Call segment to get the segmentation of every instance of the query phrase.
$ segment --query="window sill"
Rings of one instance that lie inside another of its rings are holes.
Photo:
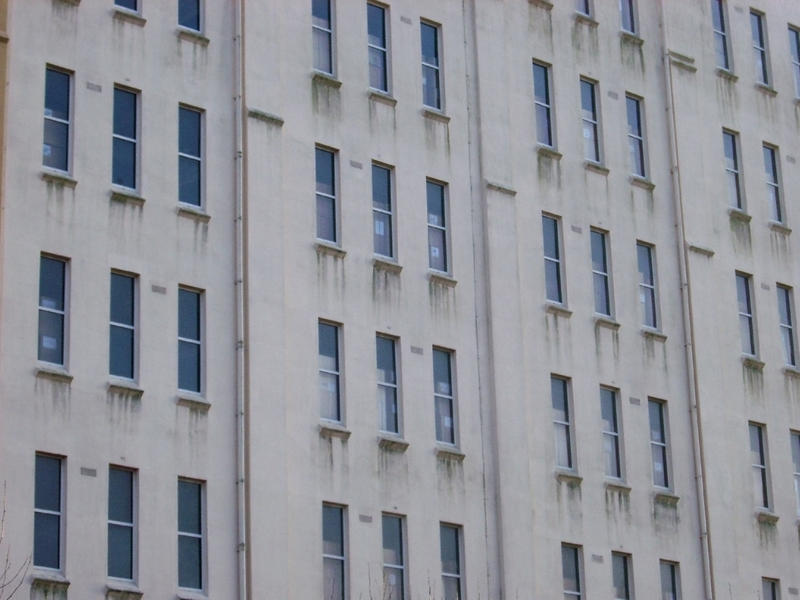
[[[680,499],[681,498],[668,490],[660,490],[654,492],[653,497],[654,503],[670,507],[676,507]]]
[[[347,252],[339,246],[330,242],[322,240],[317,240],[315,243],[315,247],[318,254],[328,254],[342,259],[346,256]]]
[[[538,6],[546,10],[551,10],[553,7],[553,3],[549,0],[529,0],[530,3]]]
[[[716,74],[720,77],[734,83],[738,80],[738,76],[731,71],[717,66],[716,70]]]
[[[648,178],[633,174],[629,176],[629,181],[633,186],[639,187],[648,191],[653,191],[656,185]]]
[[[382,270],[393,273],[398,274],[401,272],[403,267],[393,259],[386,257],[379,257],[377,256],[373,258],[373,266],[375,269]]]
[[[256,109],[250,108],[248,111],[248,116],[255,119],[259,120],[268,124],[275,125],[279,127],[283,126],[284,122],[283,118],[277,115]]]
[[[113,17],[139,26],[144,26],[147,21],[140,13],[119,7],[114,7],[112,10]]]
[[[642,46],[644,43],[644,39],[642,38],[636,33],[624,30],[620,30],[620,37],[623,42],[638,46]]]
[[[203,34],[202,32],[179,26],[176,30],[176,34],[178,38],[205,46],[209,45],[210,39]]]
[[[747,223],[751,221],[752,217],[746,212],[742,209],[735,207],[731,207],[728,209],[728,213],[731,220],[736,220]]]
[[[321,71],[314,71],[312,74],[312,81],[317,84],[326,85],[333,88],[338,89],[342,86],[342,81],[337,78],[331,74],[325,73]]]
[[[72,382],[73,376],[62,366],[53,364],[53,365],[41,363],[35,367],[35,375],[38,377],[42,377],[68,384]]]
[[[33,571],[30,578],[31,588],[43,592],[45,598],[50,597],[56,598],[61,597],[66,598],[67,590],[71,582],[59,571],[55,570],[40,570],[36,567],[33,567]]]
[[[176,600],[208,600],[208,595],[200,590],[193,591],[191,590],[182,590],[177,592]]]
[[[596,27],[600,24],[596,19],[591,16],[584,13],[578,12],[574,12],[574,18],[576,22],[583,23],[591,27]]]
[[[658,330],[645,327],[642,326],[641,333],[645,338],[661,342],[666,342],[668,338],[666,334]]]
[[[517,192],[516,190],[510,187],[497,182],[494,182],[487,179],[485,182],[487,189],[501,193],[510,196],[516,196]]]
[[[777,89],[776,89],[770,85],[762,83],[756,83],[755,88],[759,91],[771,97],[776,97],[778,93]]]
[[[541,144],[537,144],[536,151],[537,155],[545,157],[556,160],[560,160],[562,158],[562,154],[553,147]]]
[[[587,170],[606,176],[609,174],[610,170],[606,167],[599,163],[589,160],[584,161],[584,166]]]
[[[137,398],[138,400],[143,394],[143,389],[137,385],[135,381],[122,379],[111,378],[107,384],[107,391],[110,393],[114,393],[121,394]]]
[[[703,255],[710,258],[714,256],[715,252],[713,249],[703,246],[695,244],[689,244],[688,249],[693,252]]]
[[[64,4],[68,4],[72,5],[77,6],[80,4],[81,0],[62,0],[60,1]]]
[[[380,448],[389,451],[402,453],[405,452],[409,445],[408,441],[399,436],[388,433],[378,435],[378,444]]]
[[[798,367],[790,365],[785,365],[782,370],[785,376],[793,377],[796,378],[800,378],[800,370]]]
[[[190,218],[203,223],[208,223],[212,217],[207,212],[200,207],[198,207],[191,205],[180,204],[176,209],[176,213],[180,216]]]
[[[780,234],[787,235],[791,234],[792,229],[785,224],[780,222],[774,221],[769,221],[768,225],[770,229]]]
[[[131,582],[126,582],[122,581],[118,582],[114,581],[115,582],[109,582],[106,586],[106,600],[138,600],[143,597],[143,593],[136,585]]]
[[[576,486],[580,486],[582,482],[583,478],[575,471],[560,469],[556,469],[554,475],[557,481],[565,483],[569,485]]]
[[[457,284],[457,280],[448,274],[443,272],[433,271],[429,270],[428,274],[428,278],[430,283],[437,284],[447,287],[455,287]]]
[[[176,403],[179,405],[186,406],[193,409],[198,409],[207,412],[212,404],[210,401],[201,394],[189,391],[179,390],[176,397]]]
[[[145,198],[134,190],[111,189],[110,198],[112,201],[131,204],[141,206],[145,203]]]
[[[380,102],[393,107],[397,104],[397,99],[387,92],[371,89],[368,94],[369,99],[375,101]]]
[[[332,422],[323,422],[319,424],[319,436],[325,438],[339,438],[343,440],[348,440],[352,432],[340,423]]]
[[[624,495],[630,495],[632,488],[620,480],[605,480],[604,486],[607,491],[614,492]]]
[[[768,509],[758,508],[755,513],[756,518],[759,523],[763,523],[773,525],[777,523],[779,519],[779,515]]]
[[[545,311],[554,315],[563,317],[568,318],[572,315],[572,311],[565,306],[566,305],[556,303],[551,301],[546,301],[545,306]]]
[[[743,366],[759,371],[763,371],[765,363],[756,357],[752,356],[742,355],[741,359]]]
[[[427,118],[444,123],[449,123],[450,117],[441,110],[429,107],[423,107],[421,111],[422,115]]]
[[[595,315],[594,320],[595,326],[605,327],[614,331],[619,330],[621,324],[610,316]]]
[[[77,180],[70,176],[68,172],[48,169],[46,168],[41,171],[41,178],[46,182],[68,187],[75,188],[77,184]]]
[[[463,452],[457,447],[453,445],[448,445],[437,443],[435,450],[437,458],[450,461],[463,462],[465,458],[465,453]]]

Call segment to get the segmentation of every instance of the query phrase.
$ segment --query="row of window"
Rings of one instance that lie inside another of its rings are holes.
[[[64,565],[63,556],[65,545],[64,535],[65,475],[66,457],[41,453],[37,453],[35,463],[33,566],[40,568],[62,570]],[[130,468],[110,465],[108,471],[107,554],[107,577],[132,581],[137,578],[138,544],[138,471]],[[178,587],[201,590],[205,588],[205,482],[179,477],[177,481],[177,543]]]
[[[42,254],[40,261],[38,324],[38,361],[66,367],[68,319],[69,309],[68,303],[69,259]],[[109,313],[109,375],[136,381],[138,372],[138,337],[136,333],[139,318],[138,299],[138,275],[112,270],[110,274]],[[178,290],[178,389],[201,394],[203,375],[203,290],[180,286]]]
[[[46,70],[45,84],[43,166],[68,173],[71,169],[71,152],[72,90],[73,74],[66,70],[48,66]],[[140,95],[138,91],[118,85],[114,87],[113,106],[112,161],[112,184],[135,191],[141,188],[140,147]],[[180,104],[178,108],[178,202],[198,207],[203,204],[203,110]]]

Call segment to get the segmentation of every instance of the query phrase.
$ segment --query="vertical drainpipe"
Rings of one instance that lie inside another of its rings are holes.
[[[685,239],[685,215],[680,174],[680,166],[672,75],[672,64],[667,42],[665,0],[660,0],[664,71],[670,148],[672,182],[678,247],[684,345],[687,369],[694,465],[705,594],[706,600],[713,600],[715,591],[713,570],[711,542],[708,527],[708,501],[705,489],[705,470],[704,449],[700,411],[700,395],[697,380],[697,363],[695,351],[695,334],[690,282],[688,254],[688,246]]]
[[[246,489],[246,374],[245,324],[246,314],[244,281],[245,265],[244,212],[245,196],[244,187],[245,171],[243,145],[244,129],[244,49],[243,38],[244,0],[234,0],[234,71],[235,183],[235,292],[236,314],[235,375],[236,395],[236,448],[237,538],[238,596],[239,600],[248,600],[248,591],[247,522],[248,524]]]
[[[4,228],[3,228],[5,204],[5,158],[7,150],[6,133],[6,111],[8,55],[9,38],[8,33],[8,20],[9,0],[0,0],[0,315],[2,314],[3,280]]]

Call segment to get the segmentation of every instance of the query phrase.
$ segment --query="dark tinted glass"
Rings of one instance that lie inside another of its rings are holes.
[[[134,278],[129,276],[116,273],[111,273],[111,300],[110,315],[111,321],[132,326],[134,321]]]
[[[200,31],[200,0],[179,0],[178,17],[178,22],[181,26]]]
[[[179,289],[179,337],[194,340],[200,340],[200,294],[186,289]]]
[[[452,395],[450,364],[450,353],[439,350],[433,350],[433,360],[435,391],[436,394]]]
[[[738,310],[742,313],[751,314],[750,303],[750,298],[749,281],[747,277],[742,275],[736,275],[737,287]]]
[[[61,501],[61,459],[41,455],[37,455],[35,469],[35,508],[39,509],[55,511],[60,511]]]
[[[421,23],[421,42],[422,58],[423,62],[434,66],[438,66],[438,50],[437,37],[438,31],[436,27],[425,23]]]
[[[45,116],[52,117],[65,120],[69,120],[70,80],[70,75],[53,69],[46,69],[45,96]]]
[[[566,380],[554,377],[551,377],[551,400],[555,419],[564,422],[569,422],[569,410],[567,396],[567,384]]]
[[[562,560],[563,588],[565,592],[580,592],[579,568],[578,549],[570,546],[562,546]]]
[[[342,509],[338,507],[325,505],[323,509],[323,553],[331,555],[340,556],[344,555],[343,535]]]
[[[114,134],[124,136],[132,139],[136,139],[136,94],[119,88],[114,88],[114,113],[113,118]]]
[[[460,574],[459,549],[458,528],[441,524],[440,529],[441,557],[442,561],[442,572],[451,574]]]
[[[65,123],[63,123],[49,119],[44,119],[44,126],[43,155],[43,165],[62,170],[68,170],[68,146],[69,126]]]
[[[315,25],[326,28],[330,28],[330,0],[312,0],[312,18]]]
[[[533,67],[535,99],[539,102],[546,104],[549,104],[549,92],[547,67],[538,64],[534,64]]]
[[[179,201],[183,203],[200,206],[201,202],[200,194],[201,186],[201,162],[195,159],[181,156],[179,158]]]
[[[385,564],[399,565],[403,564],[402,522],[401,517],[384,515],[382,519],[383,547],[383,560]]]
[[[200,363],[201,361],[199,344],[185,341],[179,341],[179,368],[178,385],[179,389],[196,392],[200,392]]]
[[[663,411],[662,406],[659,402],[649,401],[650,440],[655,442],[664,443],[665,441],[663,423]]]
[[[609,389],[601,388],[601,416],[603,423],[603,427],[605,431],[613,432],[617,432],[617,422],[616,409],[615,392]]]
[[[788,289],[780,286],[778,286],[778,302],[780,322],[782,325],[792,326],[790,302],[790,293]]]
[[[377,367],[378,373],[378,381],[386,383],[396,383],[395,368],[395,363],[394,340],[388,338],[377,336],[376,341]]]
[[[60,568],[60,517],[56,515],[36,513],[34,517],[34,548],[33,565],[38,566],[52,568],[56,569]]]
[[[612,554],[612,569],[615,598],[619,600],[626,600],[630,597],[629,593],[628,574],[628,557],[618,554]]]
[[[64,288],[65,262],[47,257],[41,257],[40,268],[40,277],[39,284],[40,292],[39,303],[40,307],[58,310],[64,310]]]
[[[178,480],[178,526],[179,532],[186,533],[201,534],[201,484],[197,482]]]
[[[376,208],[387,211],[391,211],[390,170],[373,164],[372,169],[372,183],[373,205]]]
[[[324,369],[334,371],[338,370],[338,328],[332,325],[320,323],[318,329],[319,366]]]
[[[382,47],[386,47],[385,30],[385,12],[383,8],[372,4],[367,4],[368,20],[368,38],[369,44]]]
[[[640,116],[639,107],[639,102],[636,98],[626,97],[626,102],[628,126],[628,133],[638,136],[641,136]]]
[[[199,157],[201,154],[201,113],[197,111],[182,107],[179,107],[179,152],[193,156]]]
[[[653,279],[651,258],[650,249],[649,247],[642,244],[637,244],[637,256],[638,268],[640,276],[640,283],[651,285],[653,284]]]
[[[583,80],[580,82],[581,90],[581,105],[584,117],[594,120],[595,114],[595,107],[594,84]]]
[[[138,0],[115,0],[115,5],[133,10],[137,10],[138,6]]]
[[[559,255],[558,226],[558,221],[550,217],[543,217],[542,220],[544,244],[544,255],[549,258],[558,259]]]
[[[330,195],[335,195],[334,164],[334,153],[318,148],[315,153],[316,159],[316,190],[318,192]]]
[[[136,184],[136,146],[134,142],[116,138],[113,141],[112,178],[112,183],[130,188],[135,188]]]
[[[591,231],[591,238],[592,267],[594,271],[607,272],[605,244],[605,234],[595,231]]]
[[[108,576],[128,579],[132,579],[133,575],[133,528],[112,524],[108,524]]]
[[[59,364],[63,364],[63,345],[64,323],[64,316],[60,314],[40,310],[38,324],[38,360]]]
[[[202,589],[202,543],[200,538],[179,536],[178,542],[179,550],[179,565],[178,582],[180,587],[194,589]]]
[[[133,471],[115,468],[109,468],[109,490],[108,503],[109,520],[127,523],[132,523],[133,519]]]
[[[724,16],[722,4],[722,0],[711,0],[712,14],[712,19],[714,28],[720,31],[725,31]]]
[[[441,227],[445,227],[444,189],[442,185],[428,181],[426,183],[427,199],[428,221],[429,224]]]

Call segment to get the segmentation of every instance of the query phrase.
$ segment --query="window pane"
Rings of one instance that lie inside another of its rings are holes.
[[[401,569],[384,567],[383,574],[384,581],[383,594],[380,600],[404,600],[403,583],[403,572]]]
[[[439,83],[439,71],[426,65],[423,65],[422,69],[423,83],[423,104],[437,109],[441,107]]]
[[[560,424],[555,424],[555,461],[557,466],[569,469],[572,469],[571,450],[569,436],[569,429],[568,425]]]
[[[181,107],[179,109],[179,152],[197,157],[201,156],[201,112]]]
[[[436,440],[442,442],[453,444],[455,443],[454,430],[454,421],[452,411],[452,400],[448,398],[437,396],[435,399],[435,413],[436,435]]]
[[[605,475],[612,477],[620,477],[621,475],[619,461],[618,437],[605,434],[603,438],[604,461]]]
[[[56,310],[64,310],[64,304],[65,262],[58,260],[45,257],[41,257],[40,268],[39,291],[40,289],[39,306]]]
[[[134,278],[116,273],[111,273],[111,288],[110,293],[111,297],[110,318],[112,322],[133,326],[134,320]]]
[[[374,241],[374,252],[379,255],[389,257],[393,256],[392,243],[391,214],[375,212],[373,214],[374,233],[373,237]]]
[[[422,58],[423,62],[434,66],[438,66],[438,57],[437,28],[425,23],[421,23],[421,40]]]
[[[202,589],[202,546],[200,538],[183,536],[179,535],[178,539],[179,553],[179,569],[178,580],[179,586],[185,588],[198,589]]]
[[[58,364],[63,364],[63,339],[64,317],[63,315],[40,310],[38,324],[38,360]]]
[[[129,579],[133,579],[133,531],[132,527],[108,524],[108,576]]]
[[[186,289],[179,289],[179,337],[195,340],[200,340],[200,294]]]
[[[608,389],[602,388],[600,392],[601,398],[601,416],[603,423],[603,430],[610,432],[617,432],[616,393]]]
[[[610,315],[610,303],[607,277],[597,273],[593,274],[593,279],[595,306],[595,312],[604,315]]]
[[[316,161],[316,191],[322,193],[329,195],[335,195],[334,164],[334,153],[317,148],[315,153]]]
[[[440,525],[440,532],[441,555],[442,565],[442,572],[450,574],[460,574],[459,547],[459,530],[455,527],[444,525]]]
[[[460,585],[460,578],[444,577],[443,580],[443,590],[444,596],[443,600],[461,600]]]
[[[444,186],[428,181],[426,184],[427,200],[428,224],[440,227],[446,227],[445,218],[444,191]]]
[[[330,8],[330,0],[312,0],[312,21],[314,25],[325,28],[329,28],[331,23]]]
[[[429,265],[431,269],[442,271],[447,271],[447,259],[445,243],[445,231],[429,227],[428,233],[429,253]]]
[[[36,455],[35,466],[35,508],[39,509],[55,511],[60,511],[61,499],[61,459],[40,455]]]
[[[548,73],[547,67],[537,64],[533,64],[534,88],[534,95],[536,101],[544,104],[549,105],[549,96]]]
[[[120,135],[132,139],[136,139],[136,94],[119,88],[115,88],[114,93],[113,128],[113,134]]]
[[[178,385],[179,389],[189,391],[200,392],[200,346],[194,343],[183,341],[179,341],[179,380]]]
[[[200,31],[200,0],[179,0],[179,17],[178,19],[179,25],[196,30]]]
[[[38,566],[58,569],[60,566],[60,516],[43,513],[35,513],[34,518],[34,550],[33,565]]]
[[[660,567],[661,580],[662,600],[677,600],[677,587],[676,566],[670,563],[661,562]]]
[[[377,46],[382,47],[386,47],[384,13],[384,9],[378,6],[369,3],[367,6],[368,32],[368,43]]]
[[[614,598],[617,600],[627,600],[630,598],[628,586],[628,557],[618,554],[612,554],[612,569],[614,590],[615,594]]]
[[[199,206],[201,205],[201,161],[183,156],[179,156],[179,201],[183,203]]]
[[[344,600],[344,561],[330,558],[324,558],[324,600]]]
[[[336,556],[343,556],[344,552],[343,537],[343,530],[342,509],[339,507],[323,505],[323,553]]]
[[[200,534],[202,529],[201,520],[201,483],[182,480],[178,480],[178,511],[179,515],[178,524],[178,528],[180,532],[187,533]]]
[[[580,592],[578,549],[570,546],[562,546],[562,558],[563,590],[566,592]]]
[[[640,283],[651,285],[654,283],[653,278],[651,256],[651,252],[650,247],[642,244],[637,244],[637,255],[638,267],[640,278]]]
[[[318,328],[319,368],[331,371],[338,371],[338,329],[336,326],[323,323],[319,323]]]
[[[662,408],[659,402],[649,401],[650,438],[652,442],[664,443],[663,417]]]
[[[591,244],[592,266],[593,270],[603,272],[607,272],[606,261],[605,238],[605,234],[595,231],[591,231]]]
[[[378,381],[388,383],[396,383],[395,370],[395,343],[392,339],[379,336],[376,339],[377,371]]]
[[[636,98],[626,97],[626,104],[628,127],[628,133],[635,136],[640,136],[641,134],[639,107],[639,102]]]
[[[450,360],[450,353],[440,350],[433,350],[433,355],[435,394],[452,395],[451,383]]]
[[[580,83],[582,116],[583,118],[593,120],[595,119],[595,108],[594,85],[590,82],[582,80]]]
[[[112,183],[131,188],[135,188],[136,184],[136,147],[135,143],[130,141],[114,138],[113,142],[112,177]]]
[[[138,5],[137,0],[115,0],[115,5],[130,9],[131,10],[137,10]]]
[[[339,379],[337,375],[328,373],[320,372],[320,413],[322,418],[329,419],[337,421],[340,420],[339,405]]]
[[[554,419],[565,422],[569,422],[569,412],[567,394],[567,382],[561,378],[551,377],[551,400],[554,413]]]
[[[666,467],[666,460],[664,447],[659,445],[651,445],[651,453],[652,459],[654,484],[663,487],[668,487],[668,481]]]
[[[391,199],[390,170],[376,165],[372,165],[372,189],[373,207],[388,212],[392,210]]]
[[[555,259],[559,258],[558,225],[557,220],[549,217],[543,217],[542,219],[544,246],[544,252],[546,257]]]
[[[44,120],[43,165],[62,170],[67,170],[68,166],[68,140],[69,130],[67,124],[48,119]]]
[[[69,120],[70,82],[70,75],[53,69],[46,69],[45,96],[45,116],[53,117],[58,119]]]
[[[316,197],[317,217],[317,237],[320,239],[336,242],[336,228],[335,199],[318,194]]]
[[[550,110],[548,107],[537,104],[535,108],[537,133],[537,142],[550,146],[552,145],[552,140],[550,120]]]
[[[332,73],[332,59],[331,34],[314,28],[313,33],[314,68],[325,73]]]
[[[133,522],[133,472],[123,469],[111,468],[109,471],[109,501],[108,512],[109,520],[131,523]]]
[[[377,389],[378,404],[380,413],[380,426],[382,431],[386,431],[394,433],[398,433],[398,421],[396,391],[395,388],[387,387],[379,385]]]
[[[384,515],[382,519],[383,545],[383,562],[387,564],[396,565],[404,565],[403,554],[402,529],[402,519],[399,517]]]

